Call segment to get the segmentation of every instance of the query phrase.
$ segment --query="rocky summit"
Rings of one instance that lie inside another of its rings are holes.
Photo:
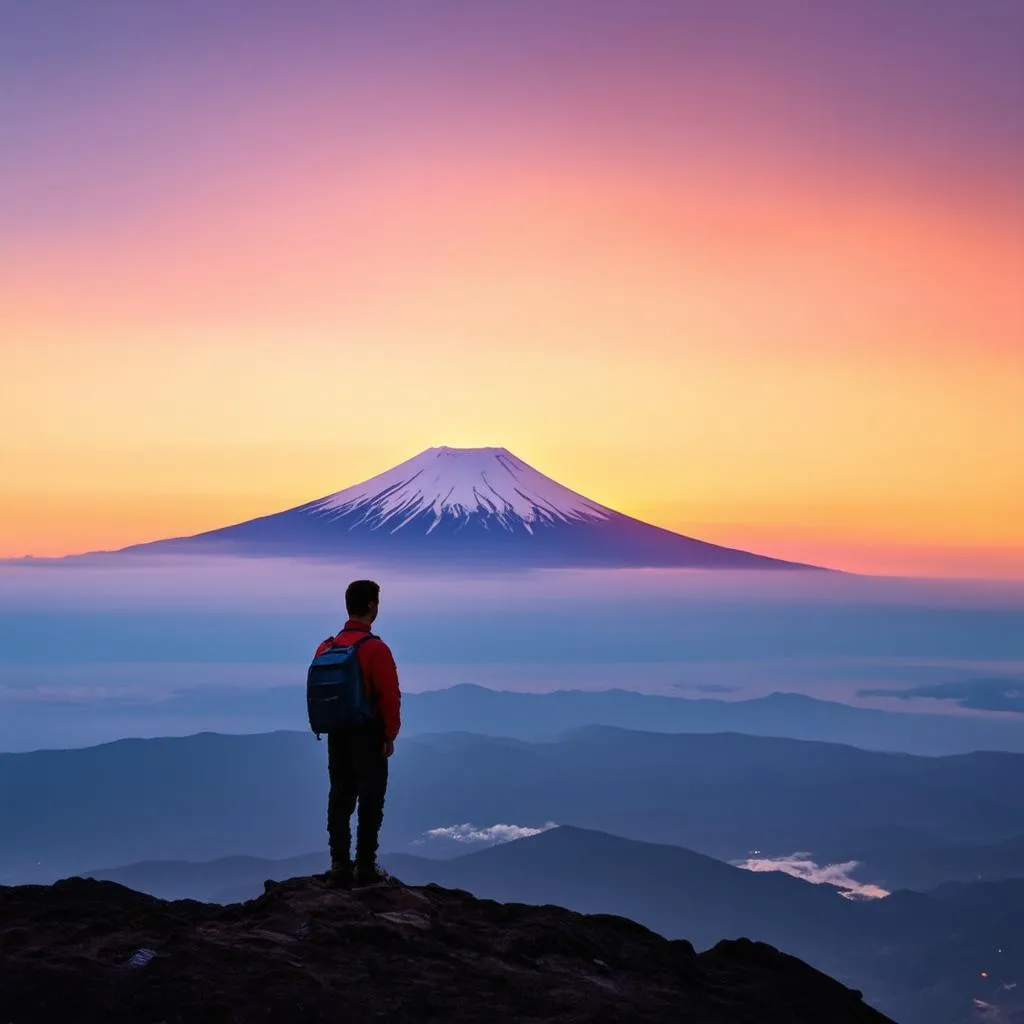
[[[48,886],[0,887],[0,1023],[5,1024],[120,1022],[139,1024],[214,1022],[463,1021],[684,1021],[688,1024],[885,1024],[889,1020],[863,1003],[860,994],[770,946],[745,940],[725,941],[698,955],[686,941],[669,941],[627,919],[476,899],[463,891],[392,886],[344,892],[315,877],[268,884],[262,897],[228,907],[191,901],[166,902],[109,882],[70,878]]]

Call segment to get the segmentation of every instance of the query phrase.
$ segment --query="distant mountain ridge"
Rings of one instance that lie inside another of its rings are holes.
[[[820,864],[865,858],[860,880],[889,888],[916,883],[913,864],[932,850],[948,850],[969,836],[977,851],[954,855],[944,880],[1013,875],[1024,804],[1024,755],[984,753],[938,758],[872,752],[834,744],[731,734],[667,734],[591,726],[552,743],[458,734],[404,739],[398,744],[381,848],[412,853],[428,830],[467,822],[532,827],[567,823],[691,849],[724,860],[810,851]],[[126,740],[79,750],[0,755],[0,881],[47,880],[98,866],[158,859],[213,859],[240,853],[277,859],[316,850],[324,844],[325,751],[309,734],[280,732],[262,735],[201,734],[178,739]]]
[[[466,683],[444,688],[403,694],[404,737],[457,732],[529,740],[554,739],[579,728],[597,724],[647,731],[691,733],[729,732],[841,743],[868,749],[934,756],[992,749],[1024,753],[1024,720],[862,708],[796,693],[776,692],[765,696],[733,700],[640,693],[623,689],[563,690],[542,693],[502,690]],[[248,690],[243,703],[236,688],[187,690],[160,703],[161,736],[194,734],[198,718],[205,732],[264,733],[279,730],[307,730],[302,689],[291,685]],[[26,746],[14,746],[29,732],[48,736],[47,748],[80,748],[86,744],[64,738],[76,730],[89,705],[68,701],[64,703],[22,703],[17,722],[0,717],[0,751],[26,751]],[[89,747],[124,735],[139,735],[131,704],[123,706],[124,724],[112,716],[110,736],[98,736]]]
[[[405,563],[568,567],[579,566],[634,567],[694,567],[728,569],[811,569],[818,568],[697,540],[632,518],[591,500],[537,471],[503,447],[457,448],[443,446],[428,449],[367,481],[278,513],[190,536],[133,545],[117,553],[295,556],[339,559],[399,560]]]
[[[725,732],[846,744],[867,749],[935,756],[983,750],[999,750],[1024,753],[1024,721],[864,708],[793,692],[779,692],[738,700],[640,693],[626,689],[582,690],[564,689],[543,693],[503,690],[471,684],[458,685],[408,695],[409,720],[418,735],[458,731],[531,740],[554,738],[576,729],[604,725],[634,730],[689,733]]]

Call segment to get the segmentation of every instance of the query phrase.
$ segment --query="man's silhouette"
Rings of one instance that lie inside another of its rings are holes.
[[[333,644],[347,646],[371,634],[358,648],[357,654],[367,696],[376,701],[376,712],[370,724],[328,733],[328,765],[330,785],[327,822],[331,856],[330,880],[339,885],[366,885],[389,881],[389,876],[375,863],[388,778],[388,764],[400,727],[400,691],[395,661],[387,644],[369,631],[378,614],[380,586],[371,580],[356,580],[348,586],[345,597],[348,620],[338,636],[319,645],[317,656]],[[358,805],[355,865],[351,859],[351,818]]]

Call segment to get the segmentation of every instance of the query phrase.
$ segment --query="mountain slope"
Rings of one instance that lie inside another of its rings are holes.
[[[438,889],[384,888],[349,894],[327,888],[318,879],[298,879],[274,886],[252,903],[226,908],[194,903],[164,903],[111,883],[71,879],[48,887],[0,888],[0,948],[10,969],[0,973],[0,1001],[5,1018],[27,1024],[64,1020],[91,1022],[332,1022],[341,1020],[528,1021],[590,1022],[686,1020],[690,1024],[882,1024],[888,1020],[865,1004],[859,994],[771,947],[746,941],[725,942],[698,956],[688,942],[666,940],[627,920],[607,917],[583,917],[558,908],[509,907]],[[142,948],[156,955],[132,970],[131,957]]]
[[[684,849],[640,842],[583,829],[558,828],[536,836],[442,862],[403,856],[387,858],[388,866],[406,881],[421,884],[432,882],[465,889],[479,897],[541,905],[555,903],[584,913],[610,913],[629,917],[670,938],[685,935],[698,948],[741,934],[783,948],[865,994],[868,1001],[904,1024],[959,1024],[971,1020],[976,998],[1007,1015],[999,1020],[1015,1020],[1024,1007],[1017,983],[1024,971],[1024,948],[1018,923],[1024,906],[1024,881],[945,886],[933,893],[900,892],[880,901],[850,902],[829,885],[815,885],[780,874],[766,875],[750,873]]]
[[[801,957],[816,968],[865,993],[867,1000],[904,1024],[964,1024],[976,997],[1010,1015],[1023,1007],[1016,981],[1024,971],[1024,951],[1018,924],[1024,911],[1024,881],[947,885],[928,893],[901,891],[883,900],[849,901],[828,884],[816,885],[784,875],[751,873],[682,848],[634,841],[604,833],[563,826],[539,835],[445,861],[386,854],[383,862],[406,882],[419,885],[435,882],[506,902],[563,906],[582,913],[614,914],[635,920],[669,938],[684,937],[701,950],[737,936],[763,941]],[[328,856],[324,853],[282,861],[237,857],[206,863],[142,863],[90,874],[165,898],[192,898],[232,904],[252,899],[264,892],[265,879],[285,880],[296,874],[327,870]]]
[[[535,470],[505,448],[431,448],[367,481],[285,511],[192,536],[130,546],[121,552],[265,555],[438,562],[527,566],[682,566],[743,569],[808,569],[812,567],[711,544],[641,522],[588,499]]]
[[[869,908],[849,902],[833,886],[812,884],[780,872],[754,873],[677,846],[642,842],[594,830],[563,826],[539,834],[441,862],[396,854],[385,858],[389,868],[408,882],[423,884],[430,882],[466,889],[482,897],[536,904],[556,903],[585,913],[611,913],[630,917],[663,934],[679,937],[681,927],[697,949],[712,947],[718,940],[746,936],[788,949],[804,948],[803,957],[837,945],[835,938],[857,946],[870,928]]]

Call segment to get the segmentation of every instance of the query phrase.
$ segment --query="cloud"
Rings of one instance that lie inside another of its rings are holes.
[[[1008,1019],[1000,1006],[981,999],[976,998],[972,1000],[976,1020],[985,1022],[985,1024],[1009,1024]]]
[[[837,888],[847,899],[880,899],[889,895],[889,891],[870,883],[861,883],[849,874],[860,864],[856,860],[819,866],[807,852],[797,852],[785,857],[753,857],[732,863],[743,869],[756,872],[780,871],[813,884],[826,884]]]
[[[859,697],[893,697],[904,700],[912,700],[926,698],[954,701],[964,709],[1024,713],[1024,678],[976,678],[922,685],[903,689],[862,689],[857,692]]]
[[[548,822],[542,827],[533,827],[510,824],[495,824],[488,827],[478,827],[470,823],[466,823],[429,829],[424,835],[430,839],[445,839],[467,844],[497,844],[535,836],[557,826],[552,822]]]

